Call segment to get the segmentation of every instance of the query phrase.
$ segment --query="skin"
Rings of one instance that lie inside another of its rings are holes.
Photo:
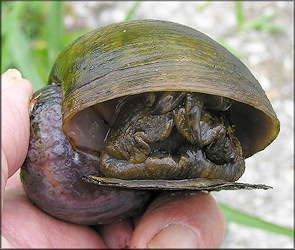
[[[149,93],[145,96],[136,96],[126,101],[122,107],[105,141],[101,156],[101,163],[100,167],[106,177],[112,177],[122,179],[183,179],[200,178],[219,179],[227,181],[236,181],[244,172],[245,165],[241,147],[225,117],[215,115],[204,108],[208,102],[213,109],[220,111],[227,104],[222,101],[218,104],[204,95],[197,93],[169,92],[161,92],[157,97],[155,93]],[[215,101],[222,98],[216,97]]]
[[[225,232],[225,220],[220,208],[211,195],[202,193],[176,193],[164,194],[153,201],[145,212],[135,218],[93,228],[72,224],[58,220],[46,214],[33,205],[26,197],[19,178],[19,170],[27,153],[29,138],[29,126],[28,103],[33,91],[30,83],[26,80],[21,78],[20,74],[13,70],[2,74],[2,108],[1,161],[2,215],[2,248],[107,248],[105,247],[120,248],[127,246],[137,248],[158,247],[162,248],[177,247],[202,248],[206,247],[215,248],[220,246]],[[176,243],[170,239],[177,239]]]

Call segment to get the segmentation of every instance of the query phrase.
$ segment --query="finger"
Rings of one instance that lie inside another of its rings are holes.
[[[1,77],[2,82],[1,86],[1,90],[3,90],[10,87],[10,86],[14,85],[17,81],[22,79],[22,75],[21,74],[18,70],[14,69],[10,69],[3,73]]]
[[[86,248],[101,248],[105,249],[106,247],[103,241],[95,231],[89,227],[85,226],[68,223],[54,218],[51,216],[43,212],[35,206],[28,200],[24,190],[16,190],[12,189],[6,190],[7,194],[4,201],[4,205],[2,213],[1,229],[2,235],[5,239],[4,243],[6,247],[19,248],[79,248],[77,249]]]
[[[211,195],[202,193],[172,193],[165,194],[154,201],[143,216],[140,222],[135,229],[131,242],[131,248],[215,248],[220,246],[225,232],[225,220],[221,209]]]
[[[133,227],[131,221],[127,219],[124,220],[104,225],[98,226],[96,228],[99,233],[103,239],[107,247],[111,249],[125,249],[129,248],[132,235],[133,231]]]
[[[4,194],[4,190],[7,179],[21,166],[25,158],[28,147],[29,137],[29,120],[28,109],[29,99],[33,91],[32,85],[26,79],[20,79],[21,77],[20,73],[15,70],[10,70],[1,75],[2,85],[2,107],[1,118],[2,122],[1,139],[1,188],[2,194]],[[1,196],[2,202],[3,200],[3,196]]]
[[[9,71],[2,75],[2,83],[3,87],[2,94],[2,112],[1,117],[2,121],[1,142],[3,158],[5,164],[5,158],[8,167],[7,172],[8,178],[20,167],[24,160],[27,152],[30,132],[29,129],[29,116],[28,112],[29,100],[32,95],[33,89],[31,83],[24,79],[19,79],[19,75],[18,77],[11,76]],[[17,73],[13,74],[17,76]]]

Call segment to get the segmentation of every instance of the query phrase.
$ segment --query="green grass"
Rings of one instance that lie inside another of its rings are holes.
[[[141,1],[136,1],[131,8],[127,13],[125,19],[123,20],[127,21],[131,19],[135,13],[141,3]]]
[[[33,83],[35,88],[40,88],[43,84],[44,80],[40,74],[40,68],[38,68],[34,60],[33,53],[30,42],[30,37],[27,36],[25,32],[32,32],[32,26],[27,26],[25,31],[24,26],[20,26],[18,23],[27,18],[26,8],[28,3],[26,2],[15,2],[11,3],[5,2],[1,2],[2,6],[2,32],[1,36],[2,40],[2,51],[4,52],[2,56],[2,65],[1,72],[5,71],[9,68],[15,67],[19,69],[22,73],[24,77],[29,79]]]
[[[284,29],[280,26],[276,25],[271,22],[276,15],[274,12],[269,14],[264,14],[264,13],[260,16],[252,20],[247,20],[245,11],[244,11],[243,7],[243,3],[240,1],[236,1],[235,6],[236,4],[236,13],[237,25],[239,30],[247,31],[251,29],[262,30],[262,31],[273,32],[280,32]]]
[[[60,1],[49,2],[45,1],[21,2],[15,2],[11,1],[7,2],[1,2],[2,11],[1,15],[2,19],[2,32],[1,36],[2,42],[2,63],[1,74],[10,68],[17,68],[22,73],[23,77],[29,79],[33,84],[35,91],[46,85],[49,74],[55,60],[61,49],[74,40],[83,34],[89,31],[89,29],[74,31],[66,30],[63,24],[63,20],[67,9],[66,2]],[[223,204],[220,204],[226,218],[227,222],[232,222],[254,228],[257,228],[290,237],[294,237],[294,230],[292,229],[273,224],[231,208]],[[241,2],[236,2],[236,14],[238,27],[242,30],[256,29],[271,32],[281,30],[281,28],[272,24],[271,21],[274,15],[263,15],[254,20],[247,20]],[[137,0],[126,14],[124,20],[130,20],[138,9],[141,2]],[[225,40],[221,38],[217,40],[239,58],[244,57],[228,45]],[[202,11],[206,8],[210,8],[211,4],[209,2],[202,5],[198,11]]]
[[[31,81],[35,91],[45,86],[47,82],[50,71],[58,54],[62,48],[89,30],[73,31],[65,31],[63,23],[65,12],[65,3],[62,1],[24,1],[22,2],[14,1],[1,2],[2,32],[1,36],[2,42],[2,61],[1,74],[10,68],[16,68],[22,73],[23,77]]]
[[[198,6],[196,10],[199,12],[201,12],[205,10],[205,9],[209,9],[207,8],[214,2],[210,1],[208,1],[202,4],[203,5]]]
[[[225,216],[227,222],[233,222],[242,225],[267,231],[278,234],[287,236],[293,238],[294,238],[294,230],[290,228],[285,227],[271,223],[254,216],[247,214],[235,209],[229,207],[224,204],[220,203],[219,204]]]
[[[23,77],[31,81],[34,87],[34,90],[38,90],[46,85],[51,69],[59,52],[68,44],[80,36],[88,32],[88,29],[79,31],[66,31],[63,22],[65,11],[65,6],[66,2],[60,1],[25,1],[21,2],[7,1],[1,2],[2,12],[2,32],[1,36],[2,42],[2,61],[1,74],[10,68],[17,68],[22,73]],[[136,1],[130,10],[126,14],[125,20],[130,20],[141,3],[140,1]]]
[[[242,53],[238,50],[229,45],[224,39],[221,38],[217,38],[214,40],[223,46],[234,55],[238,58],[240,59],[244,58],[244,54]]]

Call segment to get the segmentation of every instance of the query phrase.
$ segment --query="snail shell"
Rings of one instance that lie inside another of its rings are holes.
[[[243,158],[249,157],[269,145],[279,133],[280,123],[264,91],[246,66],[226,49],[206,35],[189,27],[172,22],[152,20],[138,20],[113,24],[95,30],[82,36],[62,50],[54,65],[49,78],[49,86],[34,94],[38,99],[31,118],[31,135],[29,152],[21,173],[24,188],[30,199],[46,212],[58,218],[81,224],[109,223],[114,220],[134,215],[136,211],[144,209],[150,198],[151,191],[141,190],[130,190],[130,188],[141,189],[219,190],[223,189],[268,188],[268,186],[224,181],[216,178],[208,179],[204,178],[179,180],[119,180],[91,177],[91,171],[100,171],[98,159],[75,150],[75,144],[71,145],[70,128],[79,115],[93,106],[102,105],[100,112],[112,102],[119,103],[124,97],[147,93],[174,91],[205,94],[230,99],[232,104],[228,110],[234,129],[232,137],[238,138]],[[88,166],[80,162],[97,162]],[[62,100],[59,92],[62,88]],[[55,138],[57,134],[61,135],[59,139]],[[46,117],[41,121],[38,117]],[[52,145],[46,145],[49,140]],[[59,99],[53,100],[56,95]]]
[[[231,109],[231,116],[236,126],[235,133],[241,143],[245,157],[249,157],[255,153],[262,150],[272,142],[278,135],[280,124],[270,102],[260,84],[245,65],[225,48],[206,35],[189,27],[172,22],[153,20],[138,20],[108,25],[86,34],[73,42],[62,51],[58,57],[49,78],[49,84],[56,83],[62,85],[63,97],[63,126],[65,126],[75,114],[93,105],[120,97],[147,92],[162,91],[184,91],[197,92],[226,97],[235,101]]]

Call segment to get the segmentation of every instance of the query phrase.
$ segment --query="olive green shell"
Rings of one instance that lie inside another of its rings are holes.
[[[49,83],[62,84],[63,94],[63,101],[64,123],[77,112],[97,103],[123,96],[152,91],[186,91],[199,92],[227,97],[237,101],[231,108],[233,119],[236,124],[236,134],[242,145],[245,157],[249,157],[258,151],[262,150],[275,139],[279,131],[279,122],[269,100],[259,83],[244,64],[226,49],[206,35],[192,28],[172,22],[153,20],[138,20],[118,23],[99,28],[82,36],[67,46],[59,55],[49,78]]]

